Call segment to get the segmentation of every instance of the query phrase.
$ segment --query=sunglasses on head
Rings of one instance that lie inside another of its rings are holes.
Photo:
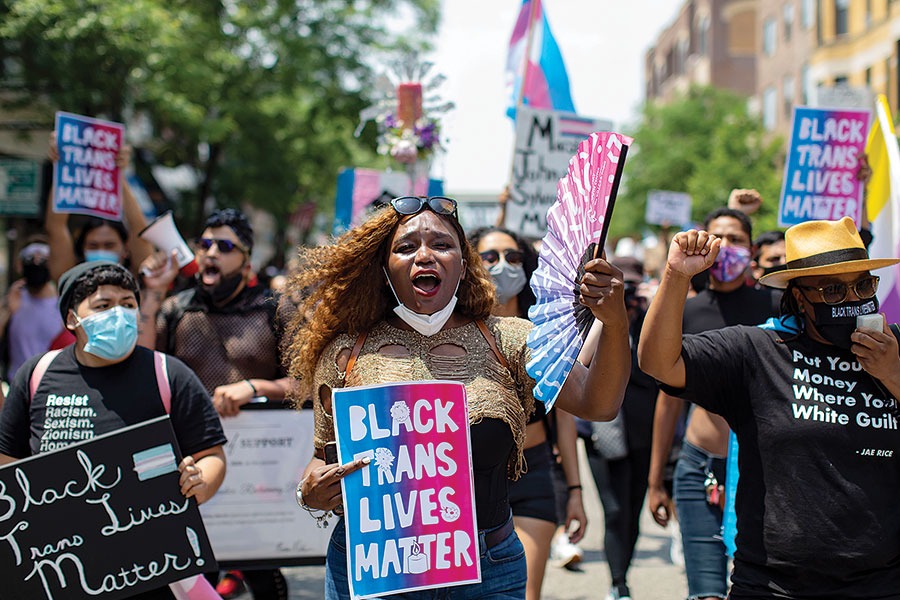
[[[227,254],[235,250],[246,252],[246,249],[240,245],[227,239],[199,238],[196,243],[197,247],[204,251],[208,251],[215,245],[220,253]]]
[[[839,304],[845,301],[849,295],[851,288],[860,300],[865,300],[870,299],[876,295],[880,278],[877,276],[869,276],[849,284],[842,282],[834,283],[819,287],[805,286],[797,284],[798,288],[805,290],[817,292],[825,304],[832,305]]]
[[[522,265],[524,258],[524,253],[515,249],[507,249],[503,251],[503,257],[506,263],[510,265]],[[484,263],[489,266],[497,264],[500,259],[500,253],[496,250],[488,250],[479,253]]]
[[[441,196],[423,197],[425,196],[404,196],[391,199],[390,204],[399,215],[414,215],[420,212],[426,207],[430,208],[435,214],[457,217],[457,203],[455,199]]]

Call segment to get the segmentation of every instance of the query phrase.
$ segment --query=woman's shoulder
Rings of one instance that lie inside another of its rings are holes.
[[[534,325],[529,321],[518,317],[499,317],[491,316],[486,321],[487,325],[494,334],[502,350],[507,354],[521,350],[526,345],[527,337]]]

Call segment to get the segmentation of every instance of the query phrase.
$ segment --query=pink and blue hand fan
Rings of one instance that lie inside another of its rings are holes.
[[[537,301],[528,312],[534,326],[527,339],[532,358],[526,366],[528,374],[536,381],[533,395],[551,409],[580,351],[594,318],[590,310],[579,303],[579,290],[584,272],[584,265],[602,252],[628,149],[633,140],[629,137],[611,132],[601,132],[592,134],[580,144],[575,155],[570,159],[567,175],[558,181],[557,200],[547,213],[547,230],[539,256],[539,266],[530,279]]]

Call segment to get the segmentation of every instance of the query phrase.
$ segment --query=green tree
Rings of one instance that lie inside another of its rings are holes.
[[[635,142],[630,149],[625,169],[624,189],[617,202],[611,228],[612,237],[639,234],[646,226],[644,219],[647,195],[650,190],[666,190],[689,193],[693,198],[692,218],[698,222],[710,211],[726,204],[730,191],[735,188],[756,188],[764,199],[762,209],[753,217],[758,231],[775,228],[777,220],[777,206],[782,177],[781,164],[782,139],[768,136],[759,120],[748,113],[746,100],[727,91],[709,87],[693,87],[682,96],[670,103],[646,103],[633,135]]]
[[[374,88],[374,64],[425,48],[437,25],[439,0],[253,0],[205,2],[186,0],[0,0],[0,63],[5,65],[0,78],[8,102],[41,107],[50,123],[55,109],[119,120],[142,110],[154,125],[154,139],[148,144],[162,164],[189,164],[197,170],[200,183],[195,193],[187,196],[178,213],[190,233],[202,217],[204,200],[212,195],[223,206],[246,202],[273,213],[283,227],[293,209],[302,202],[315,201],[330,209],[337,172],[340,166],[378,163],[371,144],[361,143],[352,136],[360,110],[370,103],[368,91]]]

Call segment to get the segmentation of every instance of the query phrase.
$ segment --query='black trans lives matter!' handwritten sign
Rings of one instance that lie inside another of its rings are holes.
[[[73,600],[102,597],[107,600],[129,597],[199,573],[218,570],[195,500],[181,495],[177,465],[181,458],[168,417],[162,417],[59,450],[25,459],[0,468],[0,573],[4,574],[2,600]]]

